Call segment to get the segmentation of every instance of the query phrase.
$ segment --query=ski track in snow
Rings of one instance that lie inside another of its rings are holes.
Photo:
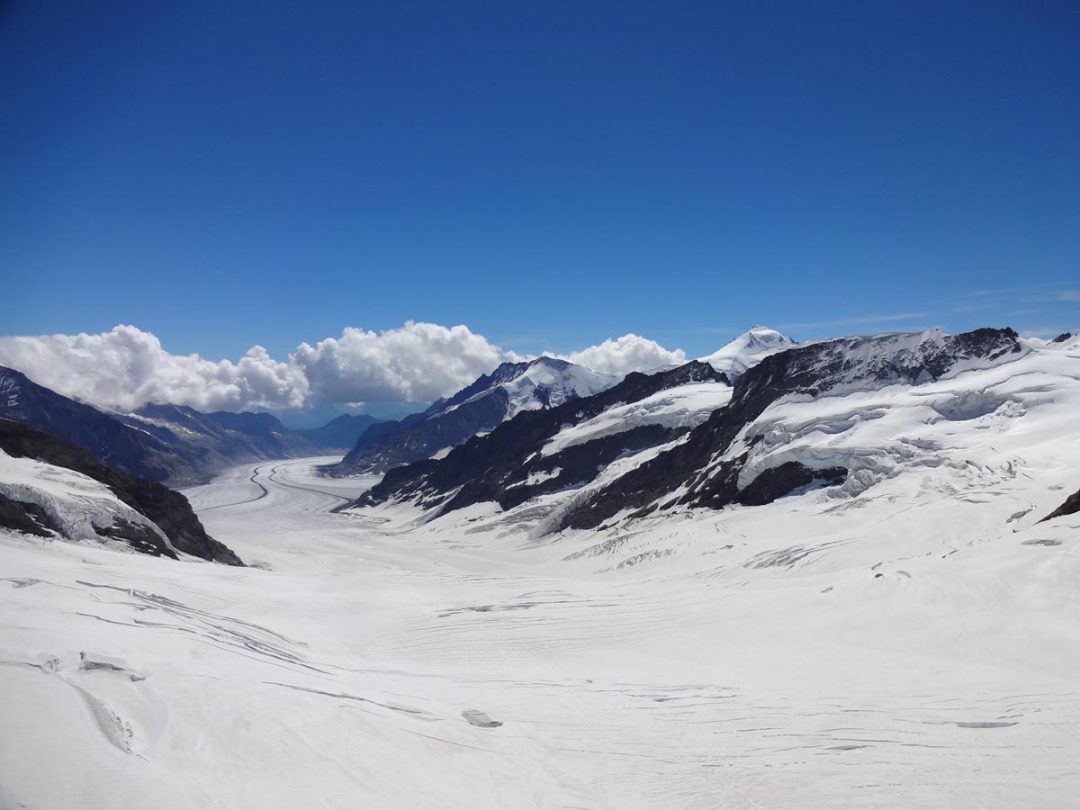
[[[254,566],[246,569],[118,554],[97,548],[0,533],[0,808],[355,808],[1074,807],[1080,788],[1080,519],[1036,524],[1066,493],[982,468],[967,479],[945,467],[887,480],[841,509],[824,493],[784,499],[768,507],[680,516],[542,542],[478,506],[427,526],[329,510],[375,481],[322,479],[314,469],[329,458],[250,464],[186,492],[210,532]]]

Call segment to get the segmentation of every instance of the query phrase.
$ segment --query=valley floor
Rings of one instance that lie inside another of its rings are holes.
[[[533,541],[521,527],[477,508],[429,526],[410,526],[404,516],[330,512],[372,481],[322,479],[314,467],[330,459],[303,459],[244,466],[187,493],[210,533],[233,548],[250,568],[164,560],[0,533],[0,808],[530,808],[1076,807],[1080,785],[1080,519],[1036,523],[1069,493],[1034,487],[1022,469],[984,471],[952,492],[924,477],[883,482],[857,499],[837,503],[815,493],[754,509],[679,515],[614,531]]]

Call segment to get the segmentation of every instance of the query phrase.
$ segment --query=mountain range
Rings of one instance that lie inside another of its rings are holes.
[[[566,529],[589,529],[667,512],[765,504],[790,495],[823,488],[839,500],[863,492],[908,464],[964,464],[947,453],[947,438],[928,438],[937,431],[984,430],[1016,418],[1024,408],[1009,389],[1015,377],[1052,370],[1077,352],[1077,339],[1067,335],[1053,342],[1021,339],[1014,330],[986,328],[952,336],[938,330],[825,340],[804,344],[749,333],[738,342],[759,352],[747,362],[736,350],[649,375],[634,374],[605,391],[546,410],[520,414],[485,435],[474,437],[441,458],[428,459],[389,471],[381,482],[356,500],[354,510],[412,507],[407,513],[426,520],[490,503],[510,521],[531,523],[537,536]]]
[[[22,423],[82,447],[105,464],[143,478],[179,487],[207,482],[218,471],[229,466],[256,460],[325,454],[351,447],[365,430],[380,421],[366,415],[343,415],[321,428],[298,430],[287,429],[278,418],[268,413],[200,412],[186,406],[150,404],[132,413],[106,412],[63,396],[30,380],[19,371],[0,366],[0,418]]]
[[[343,476],[380,474],[397,467],[427,459],[442,457],[472,437],[487,433],[523,412],[558,408],[571,401],[596,395],[620,382],[620,377],[600,373],[561,359],[543,356],[530,361],[505,363],[447,399],[437,401],[425,411],[396,422],[386,423],[366,432],[340,463],[327,469],[332,476]],[[764,357],[795,345],[793,340],[775,330],[757,326],[701,360],[731,381]]]
[[[1076,353],[1078,340],[1067,333],[1050,342],[1021,338],[1014,330],[985,328],[953,336],[937,330],[843,338],[799,344],[774,330],[757,326],[713,354],[681,365],[615,378],[560,359],[545,357],[502,365],[424,411],[390,423],[346,414],[321,428],[291,431],[270,413],[204,413],[179,405],[148,405],[131,414],[108,413],[57,394],[12,369],[0,368],[0,418],[19,455],[48,460],[124,492],[144,491],[151,481],[179,486],[204,482],[224,467],[267,459],[309,456],[354,444],[340,463],[325,471],[335,476],[383,474],[381,481],[346,508],[354,510],[398,510],[426,521],[487,503],[540,536],[558,531],[587,529],[688,509],[759,505],[820,488],[837,498],[859,494],[907,464],[953,464],[941,441],[911,426],[944,423],[980,429],[1017,416],[1019,400],[995,388]],[[114,533],[141,550],[167,555],[185,545],[152,542],[168,535],[163,526],[135,528],[139,519],[121,515]],[[3,511],[16,523],[59,532],[60,518],[8,503]],[[207,539],[186,543],[196,556],[213,559]],[[12,422],[40,431],[17,434]],[[876,432],[896,423],[884,440]],[[119,498],[138,513],[140,504]]]
[[[386,423],[364,433],[351,451],[328,472],[340,476],[381,473],[398,466],[445,454],[475,435],[486,433],[521,413],[557,407],[572,400],[593,395],[617,383],[618,379],[563,360],[544,356],[527,362],[505,363],[447,399],[438,400],[423,412],[393,423]]]

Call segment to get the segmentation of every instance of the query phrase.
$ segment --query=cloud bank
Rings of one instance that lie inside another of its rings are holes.
[[[681,349],[669,350],[652,340],[630,333],[616,339],[608,339],[597,345],[566,355],[561,355],[564,359],[583,365],[596,371],[622,376],[632,371],[648,371],[661,367],[687,363],[687,356]]]
[[[435,324],[407,322],[403,327],[379,333],[348,327],[339,338],[326,338],[313,347],[304,342],[290,357],[291,362],[305,374],[314,401],[355,404],[365,402],[426,402],[455,392],[502,362],[504,354],[500,349],[462,325],[447,327]]]
[[[94,334],[0,337],[0,364],[20,370],[36,382],[70,397],[110,410],[130,411],[152,402],[185,405],[201,410],[283,410],[326,404],[360,407],[365,403],[397,403],[426,402],[452,394],[506,360],[522,359],[516,353],[505,351],[463,325],[449,327],[436,324],[408,322],[399,328],[378,332],[348,327],[337,337],[329,337],[312,345],[303,342],[284,361],[273,358],[262,346],[253,346],[238,360],[209,360],[197,354],[175,355],[168,352],[154,334],[129,325],[120,325],[107,332]],[[684,351],[668,350],[653,341],[629,333],[562,357],[602,372],[618,375],[687,361]]]
[[[172,355],[164,349],[156,336],[132,326],[120,325],[105,333],[0,338],[0,363],[22,371],[36,382],[71,397],[109,409],[130,410],[152,402],[189,405],[202,410],[236,410],[255,406],[279,409],[302,406],[307,398],[307,381],[291,364],[274,360],[261,346],[253,346],[237,363],[229,360],[211,361],[196,355]]]

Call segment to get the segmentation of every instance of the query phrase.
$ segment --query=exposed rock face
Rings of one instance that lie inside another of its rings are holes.
[[[176,559],[176,555],[160,542],[160,538],[151,526],[130,521],[120,517],[114,517],[111,525],[105,526],[94,526],[95,531],[101,536],[126,542],[129,546],[139,552],[153,556],[166,556]]]
[[[484,375],[448,399],[438,401],[421,414],[412,415],[399,423],[374,426],[362,436],[354,448],[331,472],[335,475],[350,475],[381,472],[430,458],[437,453],[462,444],[477,434],[489,432],[518,413],[555,407],[569,401],[590,395],[611,385],[615,381],[568,362],[546,356],[529,362],[503,364],[490,374]]]
[[[792,494],[798,490],[818,484],[826,486],[842,483],[846,479],[848,472],[844,467],[832,467],[821,469],[813,469],[795,461],[791,461],[765,470],[737,494],[738,503],[749,506],[765,505]]]
[[[29,458],[80,473],[105,485],[118,499],[157,526],[175,549],[200,558],[235,565],[243,564],[231,550],[208,535],[183,495],[155,482],[133,476],[121,470],[106,467],[85,450],[70,443],[20,424],[0,419],[0,450],[14,458]],[[176,558],[175,552],[153,531],[125,520],[111,520],[108,525],[94,526],[100,535],[126,541],[139,551]],[[6,516],[2,525],[22,531],[32,523],[49,532],[59,533],[58,525],[34,505],[6,498],[0,509]],[[29,531],[41,535],[43,531]]]
[[[0,527],[24,533],[42,537],[49,537],[60,533],[60,529],[40,505],[35,503],[11,499],[0,492]]]
[[[678,368],[654,374],[631,373],[619,384],[593,396],[567,402],[552,409],[522,412],[487,435],[471,439],[441,460],[427,460],[389,471],[382,482],[359,499],[360,504],[375,504],[391,499],[409,498],[434,506],[459,489],[445,507],[448,511],[484,501],[497,501],[506,509],[537,495],[592,481],[607,464],[624,453],[658,445],[689,430],[648,425],[566,448],[560,452],[544,456],[540,451],[548,440],[568,426],[580,424],[617,405],[637,402],[661,391],[683,385],[704,382],[727,383],[726,377],[706,363],[694,361]]]
[[[1074,514],[1080,512],[1080,490],[1067,498],[1064,503],[1044,518],[1039,522],[1050,520],[1056,518]]]

